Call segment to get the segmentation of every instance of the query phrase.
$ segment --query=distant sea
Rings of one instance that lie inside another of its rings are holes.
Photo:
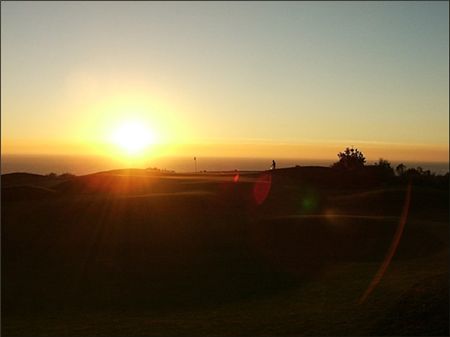
[[[68,173],[79,175],[89,174],[101,171],[130,167],[129,164],[108,158],[95,156],[30,155],[1,155],[1,174],[16,172],[26,172],[40,174],[47,174],[53,172],[57,174]],[[257,171],[269,169],[273,159],[275,159],[277,164],[277,168],[293,167],[297,165],[302,166],[329,166],[337,160],[317,160],[297,158],[287,159],[267,158],[241,158],[197,157],[197,171],[231,171],[235,170],[246,171]],[[135,166],[131,165],[131,167],[140,168],[156,168],[179,172],[194,172],[196,168],[193,157],[162,157],[148,160],[144,165]],[[426,170],[439,174],[444,174],[449,171],[449,162],[403,162],[408,168],[419,166]],[[395,168],[400,162],[391,161],[391,165]],[[376,160],[368,160],[366,164],[373,164]]]

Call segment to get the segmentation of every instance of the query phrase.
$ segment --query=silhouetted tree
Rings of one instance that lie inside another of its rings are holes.
[[[406,170],[404,174],[407,177],[417,177],[421,175],[421,171],[417,170],[419,169],[414,168],[410,168]]]
[[[405,174],[406,166],[402,163],[401,163],[395,168],[397,169],[395,169],[398,176],[403,176]]]
[[[375,167],[376,166],[380,167],[384,169],[388,169],[392,170],[391,166],[389,161],[382,158],[381,158],[375,163]]]
[[[382,158],[378,159],[380,160],[374,165],[381,171],[383,177],[386,178],[388,178],[394,176],[394,171],[392,167],[391,166],[390,162]]]
[[[339,161],[333,164],[332,167],[336,168],[347,169],[352,169],[361,168],[363,167],[366,160],[362,152],[360,151],[356,148],[349,148],[347,147],[344,151],[337,154],[338,158],[339,156]]]
[[[436,175],[434,174],[429,170],[425,170],[424,172],[423,170],[423,175],[428,177]]]

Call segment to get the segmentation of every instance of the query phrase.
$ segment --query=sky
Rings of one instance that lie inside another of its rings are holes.
[[[57,154],[116,153],[110,139],[114,130],[130,120],[145,124],[152,134],[153,145],[147,150],[156,155],[267,156],[321,158],[336,157],[336,151],[352,145],[362,150],[368,157],[407,160],[448,161],[449,121],[449,2],[112,2],[23,2],[1,2],[1,137],[3,154],[34,153]]]

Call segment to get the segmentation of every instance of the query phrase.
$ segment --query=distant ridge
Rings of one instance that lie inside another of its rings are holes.
[[[25,185],[30,183],[34,183],[51,179],[49,176],[46,176],[38,174],[22,172],[17,172],[13,173],[1,174],[1,186],[3,187],[7,187],[21,185]]]

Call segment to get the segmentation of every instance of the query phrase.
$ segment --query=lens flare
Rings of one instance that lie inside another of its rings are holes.
[[[266,172],[260,175],[255,183],[253,190],[253,196],[255,201],[257,205],[260,205],[265,201],[269,194],[271,188],[272,178],[271,174]]]
[[[412,185],[410,181],[409,183],[406,192],[405,200],[399,223],[390,246],[385,257],[384,261],[383,261],[368,287],[364,293],[358,301],[358,304],[362,304],[372,292],[381,280],[383,277],[397,249],[401,239],[408,216],[411,199],[411,195]]]

